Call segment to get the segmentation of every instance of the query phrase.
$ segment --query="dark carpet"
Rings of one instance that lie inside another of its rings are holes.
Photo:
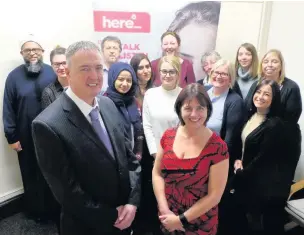
[[[0,221],[0,235],[58,235],[57,230],[57,228],[54,223],[50,222],[38,223],[31,219],[29,219],[22,213],[20,213],[4,219]]]
[[[58,235],[57,230],[57,228],[54,223],[50,222],[46,223],[38,223],[31,219],[28,219],[23,213],[19,213],[9,217],[1,220],[0,223],[0,235]],[[294,227],[296,225],[291,225],[291,228],[288,228],[289,232],[286,232],[286,235],[303,235],[304,233],[304,228],[302,228],[298,226]]]

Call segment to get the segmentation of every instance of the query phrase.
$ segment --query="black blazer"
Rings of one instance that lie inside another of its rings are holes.
[[[244,97],[243,97],[241,92],[240,87],[237,81],[235,81],[235,83],[232,89],[242,98],[244,99]]]
[[[284,145],[288,152],[288,158],[286,161],[285,172],[289,172],[289,177],[291,183],[294,179],[294,175],[301,153],[301,142],[302,140],[300,126],[298,125],[298,121],[301,115],[302,111],[302,102],[301,93],[299,87],[296,82],[290,79],[285,77],[284,81],[281,88],[281,117],[284,123],[285,130],[284,133],[287,137],[285,145]],[[255,82],[252,86],[249,92],[245,101],[247,111],[250,110],[255,88],[256,88],[258,82]]]
[[[100,112],[110,137],[115,155],[115,160],[110,154],[98,137],[90,124],[76,105],[64,92],[60,97],[47,108],[32,123],[33,137],[39,165],[54,195],[62,207],[61,228],[62,235],[113,234],[119,234],[119,230],[113,227],[118,215],[116,207],[127,204],[139,205],[140,197],[140,174],[141,168],[132,151],[130,142],[127,138],[117,110],[113,102],[108,97],[99,97]]]
[[[289,178],[285,167],[288,160],[288,155],[287,155],[284,147],[286,144],[286,138],[284,134],[284,125],[281,119],[277,117],[266,118],[266,120],[248,135],[245,141],[245,146],[243,158],[243,171],[237,171],[236,178],[237,185],[236,190],[239,190],[254,199],[254,195],[267,199],[272,198],[287,198],[290,188]],[[249,199],[243,194],[243,198],[245,201]]]
[[[220,136],[226,143],[228,147],[230,161],[229,159],[229,176],[232,176],[234,170],[233,166],[235,160],[241,157],[242,153],[241,131],[244,124],[246,115],[243,100],[236,92],[231,89],[230,88],[227,97],[224,104],[224,108],[222,124]]]

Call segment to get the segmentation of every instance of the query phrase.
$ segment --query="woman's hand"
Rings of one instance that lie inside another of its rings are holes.
[[[234,172],[235,174],[238,169],[244,170],[243,169],[242,161],[240,160],[236,160],[234,164]]]
[[[175,215],[169,208],[159,208],[160,215],[172,214]]]
[[[171,210],[171,213],[169,214],[160,215],[159,218],[164,227],[170,232],[173,232],[175,230],[185,231],[181,222],[178,215],[175,215]]]

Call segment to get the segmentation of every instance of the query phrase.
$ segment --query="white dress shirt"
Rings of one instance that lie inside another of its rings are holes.
[[[95,98],[94,105],[93,107],[81,99],[74,93],[70,87],[66,90],[66,93],[74,102],[86,118],[91,125],[92,123],[91,118],[89,114],[90,114],[91,111],[97,107],[99,107],[98,103],[97,98]],[[99,112],[98,118],[102,127],[106,129],[105,126],[105,125]]]

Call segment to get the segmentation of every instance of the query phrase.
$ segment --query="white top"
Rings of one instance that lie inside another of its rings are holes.
[[[151,155],[157,153],[157,150],[160,145],[160,140],[164,132],[169,128],[174,127],[178,125],[179,121],[178,117],[174,110],[174,105],[177,97],[182,89],[178,87],[173,90],[169,91],[165,90],[162,86],[154,88],[150,88],[145,94],[143,104],[143,126],[146,139],[149,150]]]

